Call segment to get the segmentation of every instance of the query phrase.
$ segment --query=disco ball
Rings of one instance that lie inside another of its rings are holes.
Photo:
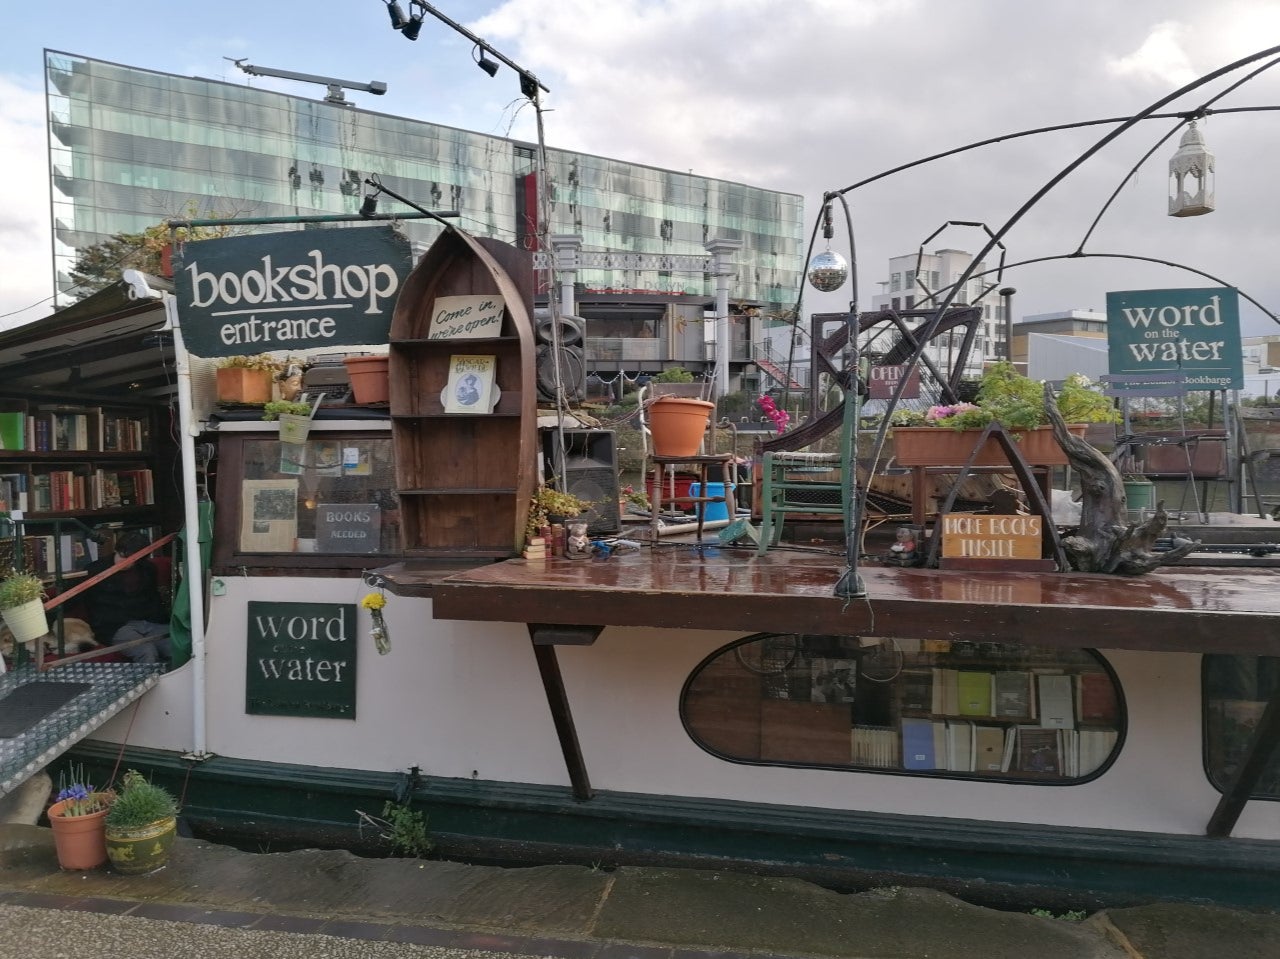
[[[807,277],[810,284],[820,292],[834,292],[844,285],[849,273],[847,262],[840,254],[827,250],[813,257],[808,265]]]

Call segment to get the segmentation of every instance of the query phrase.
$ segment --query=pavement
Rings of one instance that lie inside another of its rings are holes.
[[[8,822],[0,826],[0,956],[49,959],[86,952],[143,959],[311,956],[375,957],[552,956],[568,959],[745,959],[751,957],[839,957],[873,959],[1259,959],[1280,958],[1280,914],[1185,904],[1157,904],[1103,911],[1075,920],[979,907],[934,890],[896,886],[843,895],[800,880],[707,870],[631,867],[607,870],[565,865],[508,868],[419,859],[369,859],[335,849],[259,854],[180,836],[168,866],[147,876],[122,876],[105,867],[85,872],[60,871],[49,828]]]

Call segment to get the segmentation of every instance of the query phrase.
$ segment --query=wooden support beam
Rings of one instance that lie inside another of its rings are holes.
[[[1226,786],[1206,829],[1206,835],[1219,838],[1230,836],[1235,825],[1245,805],[1253,793],[1262,774],[1280,742],[1280,689],[1276,689],[1269,701],[1232,779]]]
[[[538,640],[539,625],[529,624],[529,629],[533,650],[569,776],[574,797],[584,801],[592,798],[593,792],[590,784],[559,667],[555,646]]]

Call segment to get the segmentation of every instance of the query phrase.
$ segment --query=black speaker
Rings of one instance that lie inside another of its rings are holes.
[[[562,472],[558,467],[562,462],[567,492],[594,504],[579,520],[587,522],[589,535],[616,534],[621,529],[619,508],[620,488],[618,478],[615,432],[611,430],[566,429],[561,432],[554,429],[541,430],[545,475],[549,481]],[[563,449],[559,443],[563,435]]]
[[[586,396],[586,366],[581,346],[567,346],[560,349],[560,378],[566,401],[579,402]],[[555,348],[548,344],[538,345],[535,354],[536,381],[539,401],[554,403],[556,398],[556,372],[554,362]]]

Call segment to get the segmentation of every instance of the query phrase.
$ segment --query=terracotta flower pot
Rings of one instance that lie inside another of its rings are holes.
[[[964,466],[981,436],[981,430],[955,430],[943,427],[895,427],[893,431],[895,459],[898,465],[909,467],[922,466]],[[1029,465],[1045,466],[1068,465],[1066,455],[1053,436],[1052,428],[1045,426],[1017,433],[1019,452]],[[1009,462],[997,441],[989,437],[974,462],[974,466],[1006,466]],[[1069,425],[1071,434],[1082,437],[1087,429],[1086,424]]]
[[[655,456],[689,456],[696,455],[705,435],[707,424],[715,407],[712,402],[689,398],[663,395],[653,402],[648,411],[648,420]]]
[[[355,402],[361,404],[386,403],[389,399],[389,357],[385,355],[346,357],[343,361],[348,373]]]
[[[58,861],[61,868],[68,870],[86,870],[95,868],[107,862],[108,856],[105,839],[104,820],[108,810],[104,808],[100,811],[78,816],[62,816],[69,800],[62,800],[49,807],[48,816],[53,833]]]
[[[216,370],[216,388],[218,402],[262,405],[272,400],[272,375],[270,371],[240,367],[221,367]]]

